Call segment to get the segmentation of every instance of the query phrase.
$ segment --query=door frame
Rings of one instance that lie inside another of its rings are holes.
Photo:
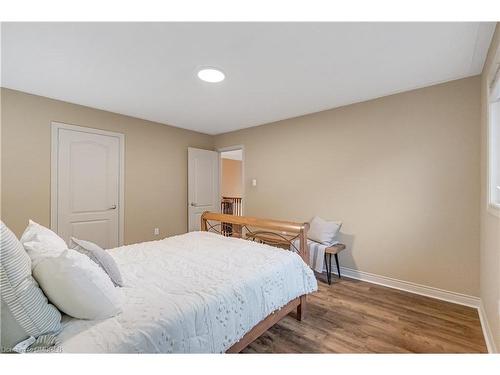
[[[119,246],[124,245],[124,193],[125,181],[124,177],[125,149],[125,134],[81,126],[74,125],[53,121],[51,124],[51,179],[50,218],[50,226],[53,231],[57,233],[58,221],[58,162],[59,140],[59,130],[63,129],[98,135],[104,135],[118,138],[119,144],[119,183],[118,206],[119,210],[118,215]]]
[[[219,187],[222,186],[222,173],[223,175],[222,160],[221,153],[227,151],[242,150],[242,174],[241,178],[242,186],[242,204],[241,208],[243,217],[245,214],[246,195],[245,176],[245,150],[244,145],[240,144],[241,145],[225,146],[227,147],[218,148],[217,151],[219,154]],[[219,193],[220,196],[220,190]]]

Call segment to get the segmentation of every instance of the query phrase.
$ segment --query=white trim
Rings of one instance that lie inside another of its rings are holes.
[[[498,184],[498,181],[493,181],[492,174],[492,163],[496,162],[492,160],[496,157],[496,152],[500,152],[500,150],[492,150],[492,139],[493,141],[492,130],[493,132],[492,125],[493,126],[491,118],[492,110],[491,106],[493,102],[490,101],[490,93],[488,90],[487,95],[487,104],[486,119],[487,123],[486,136],[486,177],[487,179],[486,184],[487,190],[486,194],[487,200],[487,212],[495,216],[500,217],[500,207],[496,201],[494,201],[493,194],[494,196],[493,190],[495,189],[494,185]],[[500,118],[500,113],[498,115]]]
[[[58,139],[59,133],[59,129],[63,129],[95,134],[117,137],[119,141],[120,162],[119,179],[119,203],[118,207],[119,223],[119,246],[124,245],[124,195],[125,181],[124,177],[125,171],[124,167],[125,159],[125,134],[92,128],[73,125],[57,122],[52,122],[51,153],[51,182],[50,223],[51,229],[57,232],[58,223],[57,222],[57,199],[58,193],[57,189],[58,171],[58,148],[59,144]]]
[[[219,187],[223,186],[222,185],[222,160],[221,153],[227,151],[242,150],[242,178],[241,176],[242,182],[242,215],[246,214],[245,213],[246,196],[245,171],[245,150],[244,145],[234,145],[216,149],[219,154]]]
[[[481,298],[463,294],[415,283],[378,275],[341,266],[340,268],[342,276],[344,276],[355,279],[404,291],[441,300],[475,308],[479,308]]]
[[[479,316],[482,328],[483,334],[486,344],[489,353],[498,353],[492,332],[488,322],[487,316],[484,307],[482,300],[478,309]]]
[[[488,72],[486,72],[487,77],[486,98],[486,160],[486,211],[492,215],[500,218],[500,207],[498,206],[498,202],[494,202],[492,196],[492,191],[493,187],[491,173],[492,166],[491,165],[493,152],[491,151],[492,135],[491,112],[492,96],[494,89],[493,82],[497,88],[500,84],[498,80],[500,77],[500,45],[496,51],[493,61]],[[500,150],[496,151],[500,153]]]

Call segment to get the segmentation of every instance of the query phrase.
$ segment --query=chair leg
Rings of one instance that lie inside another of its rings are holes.
[[[332,254],[329,254],[329,281],[328,279],[329,285],[331,285],[332,271],[332,267],[331,262],[332,258]]]
[[[340,269],[339,261],[338,256],[338,254],[335,254],[335,259],[337,267],[338,275],[339,278],[341,278]],[[330,268],[331,270],[331,266],[330,264]],[[331,259],[331,256],[330,257]]]
[[[331,285],[331,254],[324,253],[324,258],[327,274],[327,280],[329,285]],[[329,258],[328,256],[329,254]]]

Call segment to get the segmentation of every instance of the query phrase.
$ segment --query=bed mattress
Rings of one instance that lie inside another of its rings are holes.
[[[109,319],[89,321],[63,317],[63,330],[58,337],[60,352],[101,353],[219,353],[224,352],[269,314],[281,308],[294,298],[317,290],[317,283],[312,271],[296,253],[257,243],[207,232],[192,232],[160,240],[120,247],[109,250],[121,270],[125,285],[121,290],[124,301],[122,314]]]

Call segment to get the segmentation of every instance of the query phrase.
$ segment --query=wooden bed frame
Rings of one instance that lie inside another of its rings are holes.
[[[238,216],[209,212],[202,213],[201,220],[201,230],[215,232],[223,235],[243,238],[253,240],[260,235],[264,234],[267,238],[274,237],[281,242],[285,241],[290,243],[291,249],[295,249],[302,258],[305,263],[309,265],[309,252],[307,244],[307,232],[309,228],[309,223],[299,223],[266,219],[261,219],[253,217]],[[228,349],[226,353],[239,353],[261,335],[287,315],[296,309],[297,313],[296,317],[299,321],[304,319],[306,310],[306,295],[303,295],[291,301],[280,309],[272,313],[250,330],[243,338]],[[299,243],[298,248],[293,244],[297,242],[297,238]],[[227,225],[231,225],[231,231],[227,230]]]

